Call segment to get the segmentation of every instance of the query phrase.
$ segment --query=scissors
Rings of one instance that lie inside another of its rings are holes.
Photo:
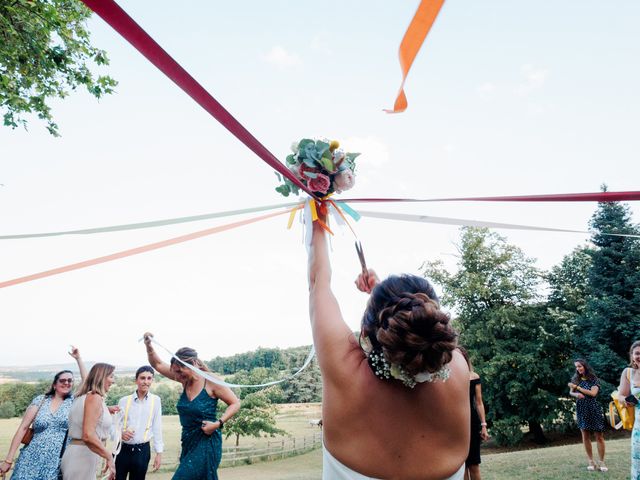
[[[362,269],[362,273],[365,280],[366,281],[368,275],[368,271],[361,243],[358,239],[355,243],[355,247],[357,252]]]

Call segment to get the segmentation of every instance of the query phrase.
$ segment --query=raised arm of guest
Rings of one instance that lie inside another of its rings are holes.
[[[69,355],[74,358],[78,366],[79,371],[82,383],[86,379],[88,371],[81,356],[78,348],[74,346],[71,346],[71,350],[69,351]]]
[[[167,363],[162,361],[162,360],[155,350],[152,343],[153,334],[149,332],[145,332],[143,336],[148,358],[149,364],[158,372],[162,375],[172,380],[182,383],[177,377],[175,373],[171,369],[171,365]]]

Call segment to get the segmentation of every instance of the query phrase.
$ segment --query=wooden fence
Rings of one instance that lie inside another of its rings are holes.
[[[255,463],[262,461],[269,461],[302,454],[321,447],[322,445],[322,432],[318,432],[302,437],[287,437],[276,440],[269,440],[266,445],[256,446],[224,446],[220,468],[231,467]],[[178,463],[164,460],[162,467],[162,471],[173,471],[177,467]]]
[[[301,437],[288,437],[277,440],[272,440],[268,441],[267,445],[259,448],[253,447],[248,448],[236,447],[226,447],[223,452],[222,459],[220,467],[222,468],[254,463],[260,461],[267,461],[280,459],[301,454],[322,447],[322,432],[317,432],[312,435]]]

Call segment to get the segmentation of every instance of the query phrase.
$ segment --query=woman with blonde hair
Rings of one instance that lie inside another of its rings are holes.
[[[68,420],[70,409],[74,400],[73,389],[74,376],[70,370],[62,370],[55,375],[52,383],[47,393],[35,397],[27,409],[10,445],[8,454],[0,466],[0,475],[6,474],[11,467],[16,452],[30,425],[33,425],[34,434],[30,442],[21,449],[11,478],[15,480],[28,480],[36,478],[40,480],[56,480],[60,461],[60,455],[68,425]],[[72,347],[69,353],[77,362],[82,381],[87,376],[85,366],[76,347]]]
[[[442,311],[433,288],[424,278],[412,275],[392,276],[381,282],[372,270],[365,271],[356,279],[356,287],[371,295],[362,320],[360,336],[356,337],[343,319],[338,303],[331,289],[331,270],[325,231],[314,221],[312,241],[309,253],[309,306],[312,331],[323,383],[323,480],[350,479],[459,480],[463,478],[470,437],[469,370],[464,358],[457,349],[457,336],[446,313]]]
[[[152,343],[153,334],[146,332],[144,338],[149,362],[159,373],[172,380],[179,382],[183,387],[183,391],[177,404],[177,408],[182,428],[180,463],[171,480],[218,480],[217,470],[222,456],[222,431],[224,424],[236,414],[240,407],[240,401],[229,387],[222,386],[207,380],[184,364],[191,365],[195,369],[208,372],[209,370],[204,362],[198,358],[197,350],[187,347],[179,349],[172,358],[169,364],[163,362],[154,350]],[[221,416],[217,417],[217,404],[219,399],[229,406]]]
[[[102,473],[107,473],[107,480],[113,480],[115,476],[115,466],[112,454],[105,446],[105,441],[109,436],[112,424],[112,418],[105,402],[106,396],[115,379],[114,374],[115,366],[104,363],[96,363],[91,369],[84,383],[76,395],[69,417],[69,435],[70,442],[62,458],[61,465],[64,480],[95,480],[98,463],[101,456],[105,461],[105,467]]]
[[[630,362],[629,367],[624,369],[621,375],[618,391],[619,393],[618,400],[625,406],[629,403],[637,406],[640,395],[640,341],[635,341],[631,346],[629,352]],[[640,477],[640,412],[636,409],[635,418],[631,438],[631,479],[636,480]]]

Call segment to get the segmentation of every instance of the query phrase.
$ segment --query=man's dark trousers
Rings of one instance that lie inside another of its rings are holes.
[[[116,480],[126,480],[129,473],[129,480],[144,480],[146,475],[147,470],[151,455],[150,448],[150,442],[133,445],[122,443],[121,451],[116,458]]]

